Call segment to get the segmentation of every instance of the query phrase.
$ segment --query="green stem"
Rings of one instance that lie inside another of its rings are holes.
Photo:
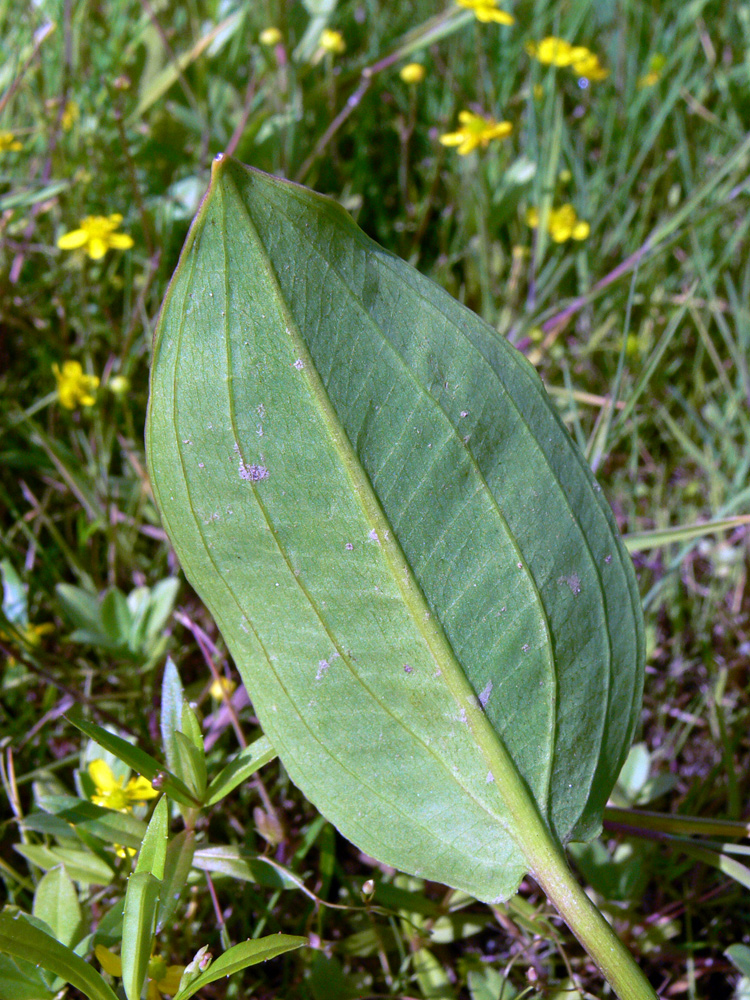
[[[512,818],[508,831],[518,844],[527,861],[530,873],[544,890],[570,929],[599,968],[620,1000],[658,1000],[657,995],[630,953],[579,884],[569,867],[561,847],[545,822],[531,793],[504,745],[498,737],[476,699],[466,699],[467,720],[478,743],[482,750]]]
[[[546,893],[579,941],[596,964],[621,1000],[657,1000],[657,995],[631,954],[577,881],[566,861],[562,850],[551,842],[539,845],[539,857],[531,866],[533,876]]]

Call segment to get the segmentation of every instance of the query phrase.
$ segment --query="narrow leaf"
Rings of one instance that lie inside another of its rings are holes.
[[[155,336],[147,440],[153,491],[182,566],[218,622],[266,733],[295,783],[342,832],[368,853],[402,870],[444,882],[487,901],[510,896],[527,870],[531,826],[540,824],[560,842],[594,835],[638,721],[644,658],[643,622],[633,569],[601,492],[529,363],[498,334],[439,288],[365,237],[340,206],[311,192],[220,158],[168,293]]]
[[[189,987],[176,995],[175,1000],[186,1000],[208,984],[249,967],[271,959],[292,950],[308,944],[308,939],[304,937],[280,934],[276,934],[255,940],[249,940],[232,947],[216,959],[204,973],[190,983]]]
[[[198,801],[202,801],[206,792],[207,776],[206,771],[205,756],[202,750],[197,749],[194,742],[182,731],[178,731],[175,735],[175,747],[178,765],[177,769],[182,778]]]
[[[4,911],[0,916],[0,951],[17,958],[24,959],[33,954],[35,963],[53,973],[82,992],[90,1000],[117,1000],[116,995],[97,972],[72,950],[30,924],[20,916],[12,916]]]
[[[63,847],[47,847],[43,845],[17,844],[13,847],[35,865],[45,871],[64,865],[70,877],[76,882],[86,885],[108,885],[112,880],[114,873],[113,869],[101,859],[89,851]]]
[[[205,805],[210,806],[221,800],[235,788],[262,767],[271,762],[277,756],[276,752],[267,737],[263,736],[239,752],[236,757],[227,764],[212,781],[208,788]]]
[[[174,735],[180,728],[184,695],[183,687],[176,666],[169,656],[165,666],[161,689],[160,726],[163,750],[168,766],[172,771],[176,770],[177,755],[174,743]]]
[[[150,873],[160,880],[163,878],[166,858],[169,816],[167,798],[163,796],[157,804],[150,821],[136,862],[135,873]]]
[[[155,808],[136,862],[135,872],[129,877],[125,896],[121,958],[123,984],[128,1000],[139,1000],[142,988],[145,981],[154,938],[157,912],[165,866],[167,847],[168,806],[166,797],[162,797]]]
[[[168,771],[154,758],[144,751],[97,725],[83,718],[79,711],[73,710],[65,716],[71,723],[101,746],[116,756],[138,773],[152,781],[158,778],[160,788],[178,802],[190,806],[198,806],[198,802],[190,791],[175,775]]]
[[[146,978],[155,931],[156,917],[160,894],[161,882],[149,872],[133,873],[128,880],[125,900],[121,957],[123,986],[128,1000],[140,1000],[141,991]]]
[[[196,850],[193,859],[193,867],[219,875],[224,875],[236,880],[251,882],[277,889],[291,889],[299,887],[299,880],[281,866],[271,865],[261,856],[251,854],[236,847],[226,845],[206,847]]]
[[[195,844],[195,832],[191,830],[183,830],[173,838],[168,844],[163,878],[160,896],[156,928],[157,932],[163,928],[171,918],[175,911],[191,869]]]
[[[71,823],[76,829],[93,835],[110,844],[117,844],[125,847],[140,848],[146,832],[146,825],[143,821],[128,813],[122,813],[99,806],[93,803],[73,796],[57,795],[41,795],[36,798],[38,806],[60,820],[69,835]],[[40,829],[40,825],[34,825],[35,816],[40,815],[32,813],[24,819],[24,825],[30,829]]]
[[[750,515],[739,515],[697,524],[676,526],[671,528],[655,529],[631,534],[624,536],[624,542],[629,552],[643,551],[655,548],[662,547],[732,530],[736,527],[750,523]]]

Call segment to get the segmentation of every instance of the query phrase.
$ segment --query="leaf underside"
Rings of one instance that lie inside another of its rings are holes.
[[[643,627],[635,576],[605,500],[528,362],[480,319],[419,273],[369,240],[340,206],[328,199],[225,158],[215,162],[211,186],[196,217],[164,304],[155,339],[147,439],[154,494],[185,573],[213,614],[230,648],[264,729],[298,787],[342,832],[370,856],[490,901],[512,895],[527,868],[501,791],[465,718],[464,701],[477,698],[560,842],[593,836],[632,737],[642,691]]]

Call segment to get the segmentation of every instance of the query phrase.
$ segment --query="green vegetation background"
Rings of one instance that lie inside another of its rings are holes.
[[[458,6],[366,0],[68,2],[0,3],[4,59],[0,71],[0,544],[5,584],[0,659],[4,802],[0,809],[0,872],[8,901],[28,910],[42,871],[13,848],[50,839],[19,824],[43,792],[85,790],[72,776],[93,754],[61,713],[81,701],[99,724],[115,725],[156,754],[161,676],[168,651],[201,715],[213,770],[257,731],[251,708],[238,689],[229,713],[212,681],[233,671],[213,625],[186,584],[149,591],[178,572],[150,496],[142,442],[151,337],[157,311],[215,155],[230,147],[241,160],[340,199],[367,233],[444,286],[523,350],[536,366],[605,488],[622,530],[630,535],[647,617],[649,656],[642,733],[618,792],[618,803],[710,818],[742,819],[747,813],[750,630],[746,517],[750,499],[750,255],[750,7],[707,0],[518,2],[513,26],[481,22]],[[291,869],[326,907],[300,891],[195,876],[178,918],[158,942],[170,962],[185,964],[198,949],[275,931],[317,935],[326,948],[302,951],[202,991],[206,997],[500,997],[598,989],[599,978],[531,882],[510,905],[489,909],[374,867],[318,818],[274,763],[203,820],[206,839],[269,854]],[[671,996],[739,996],[749,986],[723,951],[750,939],[750,908],[746,886],[678,851],[641,839],[608,839],[576,852],[580,870],[657,987]],[[548,35],[588,47],[609,74],[595,81],[531,57],[526,46]],[[514,125],[512,133],[464,156],[439,142],[465,110]],[[132,237],[98,256],[56,245],[90,216],[114,217],[110,232]],[[123,892],[126,864],[107,888],[79,887],[88,931]],[[590,226],[586,238],[556,241],[553,212],[567,204]],[[375,875],[392,889],[382,914],[363,906],[362,883]],[[129,619],[117,597],[101,608],[90,601],[115,587],[131,598]],[[342,33],[345,52],[326,51],[318,44],[324,28]],[[398,72],[411,61],[425,66],[422,81],[407,84]],[[735,520],[714,532],[679,530],[719,518]],[[259,39],[271,25],[281,34],[273,45]],[[536,209],[542,225],[528,226],[528,210]]]

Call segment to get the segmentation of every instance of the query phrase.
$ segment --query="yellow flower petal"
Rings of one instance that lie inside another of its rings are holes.
[[[343,36],[340,32],[329,29],[324,29],[320,37],[320,45],[323,50],[329,53],[339,55],[344,53],[346,49],[346,45]]]
[[[472,10],[479,21],[485,23],[491,22],[508,25],[514,24],[515,20],[511,15],[497,6],[497,0],[456,0],[457,4],[462,8]]]
[[[8,151],[20,151],[23,147],[21,142],[15,138],[15,134],[11,131],[0,131],[0,153]]]
[[[88,256],[92,259],[97,260],[102,258],[106,253],[108,246],[104,239],[94,236],[96,237],[89,237],[87,248]]]
[[[282,39],[281,31],[276,27],[271,26],[260,32],[259,39],[262,45],[271,47],[277,45]]]
[[[590,235],[590,227],[589,223],[583,220],[577,222],[572,231],[572,238],[577,241],[585,239]]]
[[[82,220],[79,229],[63,235],[57,240],[57,246],[61,249],[71,249],[84,248],[91,259],[97,260],[102,258],[110,248],[123,249],[128,249],[134,245],[132,238],[126,234],[115,233],[114,231],[122,221],[122,214],[114,213],[109,216],[90,216]]]
[[[146,778],[139,776],[130,779],[124,789],[126,797],[131,801],[140,801],[149,800],[155,798],[159,793]]]
[[[108,764],[102,759],[97,759],[90,762],[88,766],[88,772],[94,783],[98,793],[111,791],[121,786],[115,777],[113,772]]]
[[[236,683],[230,679],[222,677],[213,681],[209,690],[211,697],[217,700],[221,700],[231,695],[236,688]]]
[[[168,967],[166,974],[156,985],[161,993],[168,996],[174,996],[178,992],[180,981],[184,972],[184,966],[174,965]]]
[[[108,949],[101,945],[96,945],[95,950],[96,957],[103,969],[111,976],[120,978],[122,975],[122,963],[120,957],[114,954]]]
[[[108,239],[109,246],[116,249],[128,249],[134,246],[134,241],[132,237],[126,234],[112,233]]]
[[[547,36],[538,43],[531,42],[526,44],[527,52],[543,64],[564,67],[570,65],[572,46],[566,40],[553,36]]]
[[[426,73],[425,67],[419,63],[409,63],[400,70],[399,76],[406,84],[417,84],[423,81]]]
[[[67,233],[58,238],[57,243],[57,248],[69,250],[76,249],[85,245],[88,240],[88,233],[83,229],[78,229]]]
[[[458,146],[458,155],[466,155],[480,146],[486,148],[491,140],[505,138],[511,133],[513,127],[510,122],[498,122],[491,118],[487,118],[465,110],[459,113],[459,122],[463,127],[454,132],[442,135],[439,140],[443,145]]]

